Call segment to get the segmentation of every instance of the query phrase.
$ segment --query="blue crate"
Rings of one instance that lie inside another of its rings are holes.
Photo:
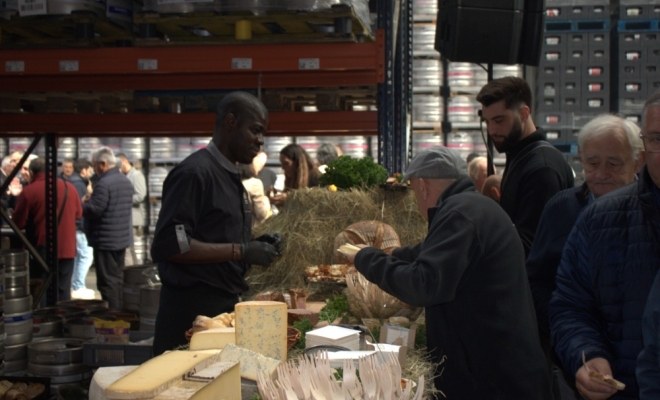
[[[618,32],[638,32],[642,31],[645,32],[660,31],[660,20],[656,19],[650,20],[622,20],[618,21]]]
[[[545,21],[544,32],[547,33],[576,32],[581,32],[610,31],[610,20],[605,19],[601,20],[583,19],[585,20],[574,20],[552,21]]]

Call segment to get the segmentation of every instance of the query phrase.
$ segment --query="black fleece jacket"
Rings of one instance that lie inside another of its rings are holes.
[[[428,347],[436,362],[445,357],[442,376],[435,377],[435,385],[450,399],[527,399],[551,399],[550,379],[538,335],[533,303],[525,270],[523,249],[511,221],[496,203],[477,192],[470,178],[464,177],[457,180],[443,192],[436,207],[429,209],[429,232],[424,241],[416,246],[396,249],[391,257],[376,248],[365,248],[356,255],[355,266],[367,279],[408,304],[425,307]]]

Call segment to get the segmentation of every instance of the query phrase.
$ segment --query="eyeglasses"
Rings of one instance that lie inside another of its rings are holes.
[[[648,152],[660,152],[660,134],[646,135],[641,135],[640,133],[640,136],[643,141],[645,145],[645,150]]]

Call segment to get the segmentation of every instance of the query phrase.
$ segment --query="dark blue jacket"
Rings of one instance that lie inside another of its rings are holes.
[[[129,180],[116,168],[112,168],[104,173],[99,179],[88,202],[83,203],[83,215],[85,219],[85,230],[90,246],[98,250],[118,251],[128,248],[131,244],[131,220],[133,187]]]
[[[655,400],[660,399],[660,272],[656,278],[650,293],[645,312],[642,326],[643,334],[644,348],[638,357],[637,372],[637,378],[640,390],[640,400]]]
[[[551,332],[556,352],[567,372],[573,376],[582,365],[581,356],[584,351],[587,360],[599,357],[607,359],[611,365],[614,378],[626,383],[626,389],[616,394],[612,399],[637,399],[639,395],[635,374],[638,353],[642,350],[641,321],[651,286],[660,266],[660,206],[652,191],[653,183],[645,166],[638,181],[608,194],[586,208],[573,229],[565,246],[557,276],[557,288],[552,297],[549,308]]]
[[[75,187],[81,200],[87,193],[87,184],[86,180],[82,178],[79,174],[74,172],[67,180]],[[80,218],[80,219],[76,221],[76,225],[77,229],[82,231],[84,228],[84,218]]]
[[[580,186],[564,190],[558,193],[550,199],[544,208],[526,264],[527,271],[539,326],[542,332],[549,334],[550,330],[548,314],[548,306],[552,293],[556,287],[555,280],[563,249],[570,233],[583,208],[588,204],[588,188],[586,183]]]

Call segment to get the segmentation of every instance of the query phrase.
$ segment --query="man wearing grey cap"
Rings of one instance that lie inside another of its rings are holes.
[[[523,247],[511,220],[497,204],[478,192],[467,172],[466,164],[457,152],[443,147],[434,147],[419,153],[407,168],[403,180],[410,180],[420,212],[429,223],[427,238],[418,245],[395,249],[391,256],[376,248],[366,246],[356,254],[353,261],[358,271],[385,291],[413,306],[425,307],[428,344],[434,361],[445,360],[435,379],[435,386],[451,399],[552,399],[549,375],[539,340],[533,303],[525,270]]]

